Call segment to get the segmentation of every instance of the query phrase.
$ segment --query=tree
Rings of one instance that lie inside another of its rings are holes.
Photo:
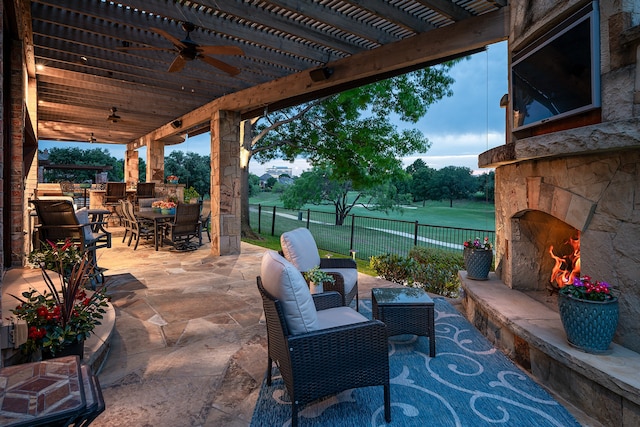
[[[87,150],[83,150],[79,148],[58,148],[54,147],[49,152],[49,163],[55,165],[76,165],[99,166],[110,166],[113,168],[107,171],[108,181],[122,181],[124,178],[124,173],[123,162],[110,155],[107,149],[102,149],[96,148]],[[96,170],[51,169],[45,169],[45,181],[50,182],[70,181],[77,182],[95,181]],[[39,151],[41,155],[44,152]]]
[[[485,200],[493,203],[495,200],[495,174],[494,170],[480,175],[476,178],[478,182],[478,187],[477,191],[483,193]]]
[[[330,167],[314,167],[311,171],[305,172],[286,189],[281,197],[284,207],[288,209],[300,209],[306,204],[325,205],[330,204],[334,206],[335,216],[335,225],[342,225],[354,206],[359,205],[369,208],[384,210],[389,210],[402,203],[406,203],[409,199],[408,195],[399,195],[394,186],[389,182],[371,188],[367,191],[358,191],[350,181],[336,179]]]
[[[417,130],[407,130],[400,132],[391,123],[391,116],[406,122],[414,123],[426,114],[429,105],[446,96],[453,95],[450,87],[454,80],[447,74],[454,62],[442,64],[353,89],[322,99],[278,111],[265,116],[256,126],[254,135],[250,128],[258,119],[246,123],[241,132],[241,164],[248,165],[252,156],[262,163],[277,158],[293,161],[298,156],[304,156],[312,165],[325,168],[330,166],[332,180],[350,185],[355,189],[362,190],[371,189],[384,184],[401,172],[400,158],[413,153],[427,151],[430,145],[427,139]],[[242,191],[242,235],[251,234],[248,211],[248,192]],[[243,175],[243,186],[247,187],[248,169]]]
[[[423,201],[423,206],[428,197],[430,185],[435,172],[435,170],[426,165],[422,159],[417,159],[412,165],[408,166],[406,170],[411,176],[411,181],[410,190],[414,201]]]
[[[261,191],[260,182],[260,177],[254,174],[249,174],[248,182],[249,182],[248,192],[248,196],[250,197],[255,196]]]
[[[448,199],[450,202],[450,207],[452,207],[454,199],[459,199],[468,197],[472,192],[476,191],[477,186],[477,182],[475,178],[472,174],[472,170],[467,167],[448,166],[435,172],[432,179],[428,192],[429,199],[438,200]]]
[[[192,186],[202,197],[210,193],[210,179],[211,173],[210,156],[202,156],[196,153],[191,152],[174,151],[165,157],[165,176],[174,175],[178,176],[181,183],[185,184],[187,188]]]

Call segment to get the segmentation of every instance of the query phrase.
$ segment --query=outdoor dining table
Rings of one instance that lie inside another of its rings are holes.
[[[165,222],[173,220],[176,214],[165,214],[161,212],[153,211],[141,211],[136,215],[140,218],[146,219],[154,221],[154,232],[155,250],[158,251],[161,225]]]

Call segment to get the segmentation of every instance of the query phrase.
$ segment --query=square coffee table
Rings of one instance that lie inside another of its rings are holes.
[[[372,308],[373,318],[381,321],[387,325],[388,336],[411,334],[429,337],[429,357],[435,357],[434,302],[422,288],[372,288]]]

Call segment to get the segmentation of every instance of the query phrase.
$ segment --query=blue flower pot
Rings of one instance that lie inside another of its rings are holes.
[[[618,322],[619,308],[617,296],[607,301],[593,301],[577,299],[563,294],[559,294],[558,303],[560,316],[569,344],[585,352],[598,354],[607,352],[615,334]]]
[[[469,248],[464,248],[464,253],[463,251],[465,267],[467,272],[467,278],[475,280],[487,280],[489,271],[490,271],[493,259],[493,251],[489,250]]]

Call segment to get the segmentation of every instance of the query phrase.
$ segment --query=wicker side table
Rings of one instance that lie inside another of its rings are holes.
[[[381,321],[387,325],[388,336],[412,334],[429,337],[429,356],[434,358],[436,354],[435,345],[434,302],[423,289],[415,288],[373,288],[372,293],[372,308],[373,318]]]

